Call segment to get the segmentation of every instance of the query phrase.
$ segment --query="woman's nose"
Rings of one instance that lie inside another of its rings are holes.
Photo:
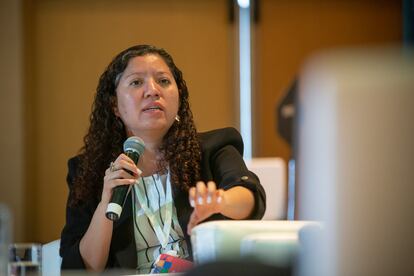
[[[144,97],[146,98],[153,97],[157,97],[157,99],[160,95],[160,92],[156,81],[152,79],[149,79],[147,83],[146,88],[144,93]]]

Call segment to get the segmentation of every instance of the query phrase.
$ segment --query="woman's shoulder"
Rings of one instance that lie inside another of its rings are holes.
[[[68,168],[70,173],[71,171],[73,172],[77,171],[79,167],[81,159],[81,155],[75,155],[77,156],[70,157],[67,162]]]
[[[67,164],[68,168],[67,181],[70,187],[72,186],[74,178],[79,174],[79,171],[81,159],[81,155],[77,155],[68,159]]]
[[[242,138],[239,132],[235,128],[231,127],[222,128],[198,133],[198,140],[199,138],[201,148],[203,152],[214,152],[219,149],[225,146],[229,145],[234,147],[238,150],[241,155],[243,154],[243,147],[244,147]]]
[[[68,159],[68,163],[67,161],[69,167],[78,166],[78,165],[80,161],[80,155],[75,155],[77,156],[73,156]]]

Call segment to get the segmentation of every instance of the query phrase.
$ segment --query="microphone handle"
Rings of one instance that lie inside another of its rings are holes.
[[[140,155],[137,151],[127,150],[125,153],[129,158],[133,160],[136,165],[137,165],[140,157]],[[129,173],[131,173],[130,171]]]
[[[118,186],[113,189],[113,191],[110,203],[108,205],[106,212],[106,217],[111,220],[114,221],[118,220],[121,214],[123,206],[125,202],[131,186],[129,185],[121,185],[123,186]],[[135,164],[137,164],[139,160],[140,156],[138,152],[134,151],[126,151],[125,154],[134,161]],[[130,171],[128,170],[124,170],[127,172],[132,175],[134,174]]]

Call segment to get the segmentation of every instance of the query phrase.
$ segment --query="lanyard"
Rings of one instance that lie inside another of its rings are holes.
[[[164,216],[165,220],[163,228],[161,228],[162,223],[161,222],[159,216],[154,213],[147,204],[146,197],[144,196],[139,188],[135,189],[137,196],[139,202],[145,214],[148,218],[154,229],[156,235],[163,249],[165,249],[168,243],[169,237],[171,231],[172,213],[172,195],[170,177],[169,171],[167,175],[166,185],[165,202],[164,201],[165,207],[165,214]],[[138,184],[140,185],[144,185],[141,177]],[[160,213],[162,210],[161,206],[159,206]],[[174,219],[174,223],[176,223],[176,219]],[[158,185],[155,182],[154,185]]]

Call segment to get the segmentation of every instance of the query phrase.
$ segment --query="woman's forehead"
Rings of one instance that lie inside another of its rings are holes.
[[[170,73],[170,69],[169,67],[165,61],[160,55],[156,54],[148,54],[141,56],[137,56],[130,59],[126,68],[125,71],[133,69],[145,69],[152,68],[162,70],[168,70]]]

